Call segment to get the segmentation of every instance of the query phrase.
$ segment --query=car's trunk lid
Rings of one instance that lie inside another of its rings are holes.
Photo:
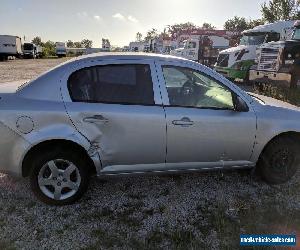
[[[21,85],[22,85],[28,81],[24,80],[21,80],[23,81],[16,81],[12,82],[0,83],[0,94],[8,94],[15,93]]]

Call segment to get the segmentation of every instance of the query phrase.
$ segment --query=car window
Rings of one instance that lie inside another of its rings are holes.
[[[208,76],[201,72],[192,69],[180,67],[170,66],[163,66],[163,72],[166,84],[170,105],[175,106],[202,108],[225,109],[234,109],[233,96],[231,91],[225,86],[213,78]],[[178,75],[182,76],[181,79],[180,85],[176,83],[175,86],[172,77],[174,78],[174,75]]]
[[[163,67],[164,75],[166,82],[169,88],[170,87],[182,87],[184,83],[188,80],[187,76],[182,72],[176,69],[177,68],[169,67]]]
[[[191,49],[196,48],[196,42],[189,42],[188,48]]]
[[[131,104],[150,105],[154,104],[153,84],[152,81],[150,67],[149,65],[135,64],[125,64],[121,65],[113,65],[95,66],[81,69],[70,75],[68,82],[68,87],[72,101],[87,102],[118,103],[123,104]]]

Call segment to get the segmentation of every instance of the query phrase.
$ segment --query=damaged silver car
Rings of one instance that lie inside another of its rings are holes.
[[[0,85],[0,171],[24,177],[29,177],[32,189],[39,199],[50,204],[62,205],[72,203],[79,199],[87,189],[90,176],[145,173],[150,172],[165,172],[257,167],[263,177],[267,182],[276,184],[286,182],[296,173],[299,163],[300,121],[300,108],[263,96],[251,96],[211,69],[191,61],[170,56],[132,53],[101,53],[76,58],[57,67],[27,83],[9,83]]]

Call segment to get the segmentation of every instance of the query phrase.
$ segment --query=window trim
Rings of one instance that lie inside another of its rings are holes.
[[[86,103],[93,104],[91,103],[98,104],[110,104],[123,105],[144,106],[162,106],[162,104],[156,104],[155,101],[155,91],[154,86],[155,84],[153,80],[152,73],[151,64],[147,63],[110,63],[106,64],[102,64],[88,65],[86,67],[82,67],[71,72],[67,77],[67,89],[71,102],[76,103]],[[150,73],[149,77],[150,77],[152,83],[153,103],[151,104],[144,104],[125,102],[116,102],[89,100],[84,101],[76,99],[71,95],[70,84],[70,80],[71,76],[79,71],[86,69],[97,67],[116,66],[129,66],[127,65],[138,66],[136,65],[141,65],[149,67]]]
[[[220,110],[236,111],[236,100],[235,96],[240,96],[230,88],[217,79],[209,75],[202,71],[201,70],[186,66],[171,64],[160,64],[162,77],[164,81],[164,87],[165,87],[168,100],[169,104],[164,104],[164,107],[168,107],[187,108],[193,109],[208,110]],[[228,108],[206,107],[198,107],[188,106],[174,105],[170,104],[169,94],[167,90],[167,87],[165,78],[163,70],[164,67],[183,68],[182,69],[192,70],[195,71],[204,76],[215,81],[226,89],[229,90],[232,95],[233,108],[232,109]],[[244,101],[248,109],[247,113],[248,112],[250,111],[249,106],[247,102],[242,98]]]

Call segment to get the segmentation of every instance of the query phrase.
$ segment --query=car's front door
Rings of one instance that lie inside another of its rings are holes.
[[[147,170],[151,164],[165,164],[166,150],[166,127],[165,116],[158,87],[157,78],[154,72],[155,67],[153,61],[122,60],[118,61],[114,60],[110,61],[106,60],[79,65],[73,69],[71,74],[68,74],[65,79],[69,94],[64,97],[67,111],[74,125],[84,136],[88,138],[92,145],[100,151],[103,170],[107,167],[112,171],[128,171],[131,164],[130,170],[137,171]]]
[[[167,164],[177,163],[179,168],[204,167],[243,165],[251,164],[250,159],[254,144],[256,131],[256,117],[254,113],[250,108],[248,112],[239,112],[235,111],[233,97],[234,93],[230,88],[211,76],[195,68],[191,68],[187,65],[168,63],[157,63],[158,70],[161,74],[160,80],[162,87],[162,91],[165,108],[167,123]]]

